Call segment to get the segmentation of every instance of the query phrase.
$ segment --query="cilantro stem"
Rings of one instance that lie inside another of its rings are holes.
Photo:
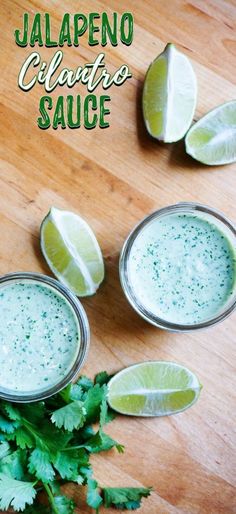
[[[55,503],[55,500],[51,490],[48,484],[47,484],[43,482],[43,487],[44,485],[45,491],[46,491],[53,510],[55,514],[60,514]]]
[[[84,445],[73,446],[67,447],[62,449],[61,451],[71,451],[79,449],[84,448],[86,449],[86,445],[82,444]]]
[[[34,425],[30,422],[26,420],[23,419],[23,424],[26,429],[34,436],[34,438],[38,435],[36,429],[35,425]]]

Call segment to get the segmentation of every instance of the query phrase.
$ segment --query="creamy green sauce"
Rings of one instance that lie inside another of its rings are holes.
[[[235,252],[228,238],[217,225],[212,223],[211,219],[197,215],[173,213],[152,221],[143,228],[133,243],[129,257],[128,266],[128,277],[129,283],[139,303],[149,312],[169,322],[181,324],[195,324],[209,319],[216,316],[230,300],[235,290],[235,279],[236,275]]]
[[[80,332],[78,322],[72,308],[66,299],[52,287],[28,280],[2,284],[0,290],[0,388],[9,390],[17,394],[43,391],[57,384],[68,374],[76,359],[79,350],[80,340]]]

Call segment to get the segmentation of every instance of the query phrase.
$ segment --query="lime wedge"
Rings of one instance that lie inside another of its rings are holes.
[[[86,296],[93,295],[96,291],[104,278],[104,264],[102,254],[99,245],[93,232],[87,223],[79,216],[71,212],[57,209],[53,207],[43,221],[41,227],[40,235],[41,239],[41,250],[50,268],[57,278],[66,285],[78,296]]]
[[[164,50],[153,62],[148,69],[144,84],[143,95],[143,113],[146,127],[151,136],[168,143],[180,140],[186,133],[190,126],[195,110],[197,95],[197,84],[195,74],[189,60],[184,54],[177,50],[173,44],[169,43]]]
[[[122,414],[137,416],[161,416],[173,414],[183,411],[194,404],[197,400],[200,394],[201,386],[197,378],[191,371],[184,367],[175,363],[162,361],[156,361],[152,362],[145,362],[128,367],[117,374],[111,379],[108,385],[108,402],[111,408]]]
[[[236,161],[236,101],[230,101],[232,102],[225,103],[212,110],[204,116],[196,123],[190,129],[185,138],[186,152],[198,161],[208,165],[221,165],[234,162]]]

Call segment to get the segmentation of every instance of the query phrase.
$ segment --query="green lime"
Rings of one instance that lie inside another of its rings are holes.
[[[77,296],[88,296],[95,293],[104,278],[104,264],[102,254],[99,245],[93,232],[87,223],[79,216],[71,212],[58,209],[53,207],[43,221],[41,227],[41,246],[42,252],[50,268],[59,280],[69,287]]]
[[[161,416],[173,414],[183,411],[194,404],[197,400],[201,390],[201,386],[198,379],[191,371],[184,367],[175,363],[162,361],[154,361],[136,364],[125,369],[114,376],[110,381],[108,385],[108,402],[111,408],[122,414],[138,416]]]
[[[177,50],[173,44],[169,43],[161,54],[153,61],[148,70],[145,80],[143,94],[143,113],[146,127],[151,136],[168,143],[180,140],[186,133],[189,128],[192,121],[195,109],[197,96],[197,84],[195,74],[188,58],[181,52]]]
[[[208,165],[221,165],[234,162],[236,161],[236,101],[230,101],[232,102],[225,103],[212,110],[204,116],[196,123],[190,129],[185,138],[186,152],[198,161]]]

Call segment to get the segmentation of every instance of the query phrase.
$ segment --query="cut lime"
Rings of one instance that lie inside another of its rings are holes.
[[[99,245],[93,232],[87,223],[79,216],[71,212],[58,209],[53,207],[43,221],[41,227],[41,246],[42,252],[50,268],[59,280],[69,287],[77,296],[88,296],[95,293],[104,278],[104,264],[102,254]]]
[[[194,404],[197,400],[200,394],[201,386],[197,378],[191,371],[184,367],[175,363],[162,361],[156,361],[152,362],[145,362],[128,367],[117,374],[111,379],[108,385],[108,402],[111,408],[122,414],[137,416],[161,416],[173,414],[183,411]]]
[[[191,127],[185,138],[186,152],[198,161],[208,165],[221,165],[234,162],[236,161],[236,101],[233,101],[223,104],[212,110]]]
[[[143,113],[146,127],[150,135],[165,142],[172,142],[177,141],[183,138],[190,126],[195,110],[197,95],[197,84],[195,74],[189,60],[184,54],[177,50],[173,44],[169,43],[164,50],[153,62],[148,69],[144,84],[143,97]]]

